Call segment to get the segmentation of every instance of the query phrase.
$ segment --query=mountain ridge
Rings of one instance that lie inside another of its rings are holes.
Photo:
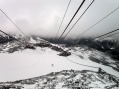
[[[6,84],[4,83],[0,83],[1,86],[4,87],[19,89],[19,88],[22,89],[30,89],[28,88],[36,89],[40,88],[40,89],[44,88],[43,89],[72,89],[76,88],[77,89],[90,89],[88,88],[95,89],[103,89],[101,88],[106,89],[114,89],[119,87],[119,78],[118,78],[115,76],[111,75],[107,73],[103,70],[101,69],[100,71],[96,71],[84,70],[80,71],[76,70],[63,70],[59,72],[54,72],[41,76],[27,79],[14,81],[15,82],[6,82]]]

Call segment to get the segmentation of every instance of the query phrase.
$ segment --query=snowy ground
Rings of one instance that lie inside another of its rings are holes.
[[[71,70],[69,69],[78,70],[91,70],[98,71],[98,69],[96,68],[92,68],[80,65],[78,63],[82,64],[96,67],[100,67],[108,73],[116,76],[119,77],[119,72],[115,71],[115,70],[108,66],[103,65],[92,61],[88,58],[90,54],[90,52],[86,53],[79,52],[75,52],[77,54],[72,54],[72,55],[67,57],[67,58],[62,56],[56,55],[60,53],[52,50],[53,49],[47,48],[43,48],[37,47],[36,50],[33,50],[27,49],[23,51],[17,51],[13,53],[9,54],[10,53],[0,53],[0,82],[7,81],[13,81],[17,80],[30,78],[38,76],[47,74],[53,72],[57,72],[63,70]],[[76,55],[80,55],[84,57],[82,58]],[[75,51],[71,51],[73,52]],[[74,63],[75,62],[77,63]]]

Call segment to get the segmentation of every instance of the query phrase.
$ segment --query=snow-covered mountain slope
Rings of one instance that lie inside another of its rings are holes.
[[[86,55],[87,55],[87,60],[88,59],[94,62],[107,66],[111,67],[115,70],[119,72],[119,61],[117,60],[112,59],[110,56],[104,53],[94,49],[91,49],[87,47],[72,47],[74,48],[70,48],[71,50],[69,51],[73,54],[78,56],[82,59],[86,59],[86,58],[83,57]]]
[[[39,89],[37,88],[44,89],[54,89],[52,88],[59,89],[73,89],[76,87],[78,88],[76,89],[80,89],[80,87],[85,87],[82,89],[90,89],[88,88],[97,89],[108,89],[119,88],[118,83],[119,73],[118,69],[119,65],[118,66],[118,61],[114,60],[109,56],[102,52],[92,49],[87,48],[89,47],[71,47],[65,48],[67,47],[61,47],[60,49],[59,45],[53,44],[31,38],[29,40],[28,38],[28,43],[35,47],[35,50],[30,47],[19,43],[15,41],[6,43],[7,44],[1,44],[0,46],[2,50],[0,54],[0,78],[1,84],[0,82],[0,87],[9,87],[16,88],[35,89]],[[64,50],[69,50],[69,53],[71,53],[71,55],[65,56],[59,56],[59,54],[67,55],[68,53]],[[16,47],[17,50],[15,50],[11,53],[8,51],[12,46],[13,50]],[[14,80],[19,80],[16,82],[11,82],[7,83],[7,82],[2,83],[2,81],[16,81]],[[98,73],[99,68],[103,69],[104,71]],[[74,85],[76,82],[77,86]],[[71,69],[75,71],[70,71]],[[61,71],[63,70],[68,70],[66,71]],[[36,76],[40,76],[41,77],[36,77]]]
[[[109,37],[110,38],[100,39],[94,40],[91,38],[85,38],[77,39],[76,42],[74,40],[75,45],[79,45],[77,46],[82,45],[84,45],[90,48],[92,48],[98,50],[102,52],[104,52],[111,56],[113,58],[118,60],[119,58],[119,40],[117,39],[116,39]]]
[[[21,89],[118,89],[119,87],[119,78],[115,76],[113,76],[109,74],[102,70],[95,72],[97,71],[84,70],[80,71],[70,70],[62,70],[64,71],[57,72],[53,72],[49,74],[38,77],[31,78],[23,80],[21,80],[13,82],[9,82],[1,84],[2,87],[4,88]]]

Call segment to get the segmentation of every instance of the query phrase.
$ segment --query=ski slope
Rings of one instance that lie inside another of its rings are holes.
[[[58,52],[46,47],[47,48],[43,48],[37,47],[36,50],[26,49],[22,51],[17,51],[13,53],[9,54],[10,53],[0,53],[0,82],[10,81],[14,81],[17,80],[30,78],[38,76],[45,75],[52,72],[56,72],[64,70],[72,70],[70,69],[77,70],[89,70],[98,71],[98,68],[93,68],[85,66],[79,65],[78,63],[85,65],[97,67],[100,67],[108,73],[116,76],[119,77],[119,73],[110,67],[94,62],[90,60],[89,60],[88,56],[89,56],[91,52],[83,54],[80,52],[76,52],[76,56],[75,54],[73,54],[67,57],[56,55],[60,53]],[[83,59],[82,59],[78,56],[77,56],[79,54],[81,55],[85,58]],[[77,63],[74,63],[75,62]]]

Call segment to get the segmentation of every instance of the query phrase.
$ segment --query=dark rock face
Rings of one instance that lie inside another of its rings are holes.
[[[64,51],[60,53],[59,56],[70,56],[72,54],[70,52]]]
[[[48,43],[36,43],[35,46],[44,47],[50,47],[52,46]]]
[[[0,35],[0,44],[2,44],[15,40],[13,38],[6,36],[4,36]]]
[[[26,44],[24,48],[27,49],[35,49],[35,46],[32,44],[27,44],[27,46]]]

